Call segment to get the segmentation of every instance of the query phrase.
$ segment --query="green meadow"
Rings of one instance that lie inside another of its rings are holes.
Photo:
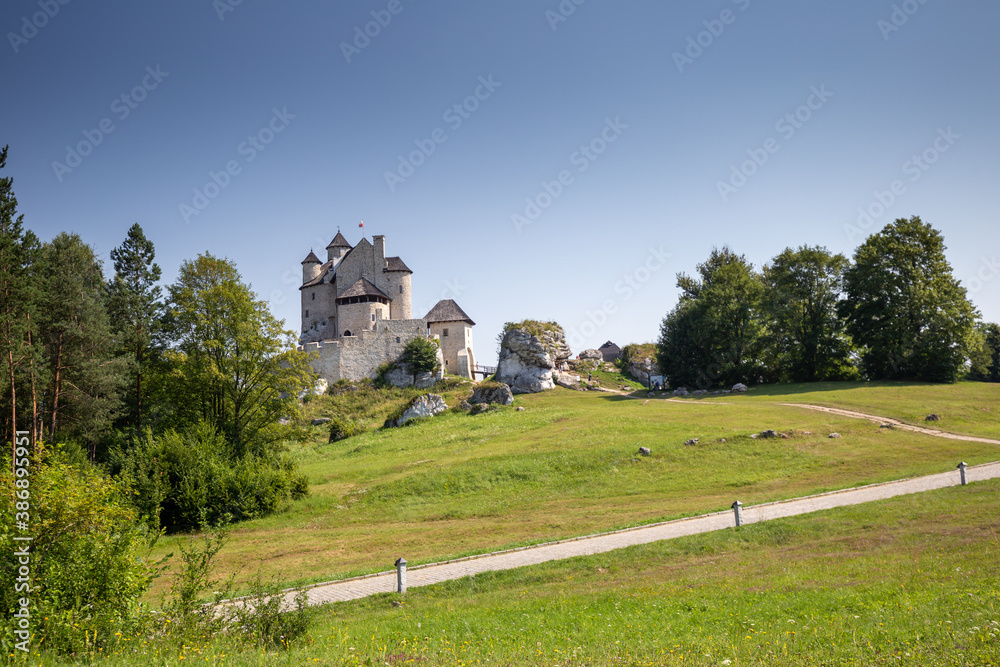
[[[310,638],[279,652],[235,650],[223,635],[176,647],[122,642],[101,665],[491,665],[613,666],[668,665],[739,666],[904,665],[923,666],[994,665],[1000,663],[1000,502],[1000,479],[614,551],[476,577],[319,608]]]
[[[918,423],[931,411],[943,416],[936,428],[987,436],[1000,436],[1000,385],[966,383],[949,386],[909,385],[798,385],[753,389],[748,395],[678,400],[571,391],[562,389],[516,399],[515,405],[480,415],[449,413],[401,429],[375,430],[407,393],[376,398],[360,393],[319,397],[308,404],[306,417],[351,413],[369,426],[368,433],[328,444],[325,427],[312,427],[310,441],[291,446],[291,454],[310,480],[312,494],[273,516],[237,525],[219,563],[222,574],[236,573],[238,586],[256,574],[293,585],[386,570],[401,556],[417,564],[701,514],[727,508],[737,499],[748,505],[889,480],[953,470],[961,459],[972,465],[1000,459],[1000,446],[880,429],[879,424],[780,405],[793,402],[849,408]],[[454,384],[443,393],[452,407],[470,391],[469,386]],[[160,540],[156,554],[175,551],[180,536]],[[771,428],[788,439],[752,439],[749,435]],[[639,446],[651,447],[651,457],[638,456]],[[697,437],[698,445],[683,444]]]

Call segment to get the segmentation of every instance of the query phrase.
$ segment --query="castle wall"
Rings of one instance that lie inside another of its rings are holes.
[[[431,335],[439,337],[445,361],[445,371],[451,374],[460,375],[472,378],[471,370],[475,362],[471,354],[472,344],[472,328],[467,322],[437,322],[429,325]],[[468,358],[463,363],[460,359],[461,355]],[[446,328],[448,331],[448,335],[443,334]]]
[[[375,331],[363,331],[356,337],[327,340],[320,343],[311,343],[304,346],[305,351],[318,353],[316,358],[311,361],[311,366],[319,375],[331,383],[341,379],[357,380],[374,377],[376,371],[381,364],[395,361],[401,355],[406,344],[414,338],[425,336],[427,323],[423,320],[379,320]]]

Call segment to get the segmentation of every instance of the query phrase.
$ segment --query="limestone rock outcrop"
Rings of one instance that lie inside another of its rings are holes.
[[[472,395],[467,401],[471,404],[488,404],[511,405],[514,399],[511,389],[508,385],[501,383],[487,383],[476,387]]]
[[[514,394],[535,393],[554,389],[553,370],[556,366],[554,358],[540,338],[520,329],[512,329],[506,333],[501,343],[496,380],[508,385]]]
[[[595,349],[588,349],[579,354],[579,359],[584,360],[597,360],[603,362],[603,357],[602,353]]]
[[[402,426],[412,420],[432,417],[443,412],[448,408],[442,396],[435,394],[427,394],[416,398],[411,403],[398,418],[387,420],[385,427],[389,428]]]
[[[625,371],[637,381],[649,386],[650,377],[654,375],[661,375],[661,371],[655,361],[649,357],[642,359],[634,359],[630,361]]]

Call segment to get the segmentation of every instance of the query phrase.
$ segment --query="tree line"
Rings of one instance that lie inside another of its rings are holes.
[[[133,487],[150,524],[176,529],[194,527],[205,519],[244,518],[272,510],[284,498],[305,492],[305,482],[281,455],[279,442],[295,435],[278,421],[296,413],[299,395],[316,380],[305,354],[296,350],[296,338],[244,282],[233,262],[207,253],[182,263],[176,281],[162,291],[154,245],[136,223],[110,255],[113,274],[106,280],[102,261],[78,234],[62,232],[46,243],[24,227],[10,177],[0,178],[0,353],[3,378],[0,394],[0,427],[7,442],[14,442],[15,431],[28,431],[32,443],[59,443],[66,456],[99,465]],[[0,171],[6,166],[7,147],[0,152]]]
[[[657,362],[673,386],[686,385],[705,389],[737,383],[804,382],[866,379],[953,382],[962,378],[1000,382],[1000,325],[984,322],[946,260],[943,235],[918,217],[895,220],[858,247],[852,260],[821,247],[787,248],[757,272],[748,260],[728,247],[713,250],[706,261],[697,265],[696,275],[678,274],[676,283],[681,292],[677,306],[662,320],[657,347]]]

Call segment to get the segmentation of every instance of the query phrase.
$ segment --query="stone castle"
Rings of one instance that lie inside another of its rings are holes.
[[[373,236],[371,243],[365,237],[353,248],[339,231],[326,249],[328,258],[323,263],[312,250],[303,262],[303,284],[301,288],[301,343],[306,352],[319,352],[311,365],[321,377],[332,383],[341,379],[355,380],[373,377],[380,364],[397,361],[409,341],[417,337],[436,338],[441,344],[443,372],[471,378],[475,369],[472,334],[473,320],[452,300],[441,300],[423,318],[413,319],[411,309],[411,271],[400,257],[385,257],[385,236]]]

